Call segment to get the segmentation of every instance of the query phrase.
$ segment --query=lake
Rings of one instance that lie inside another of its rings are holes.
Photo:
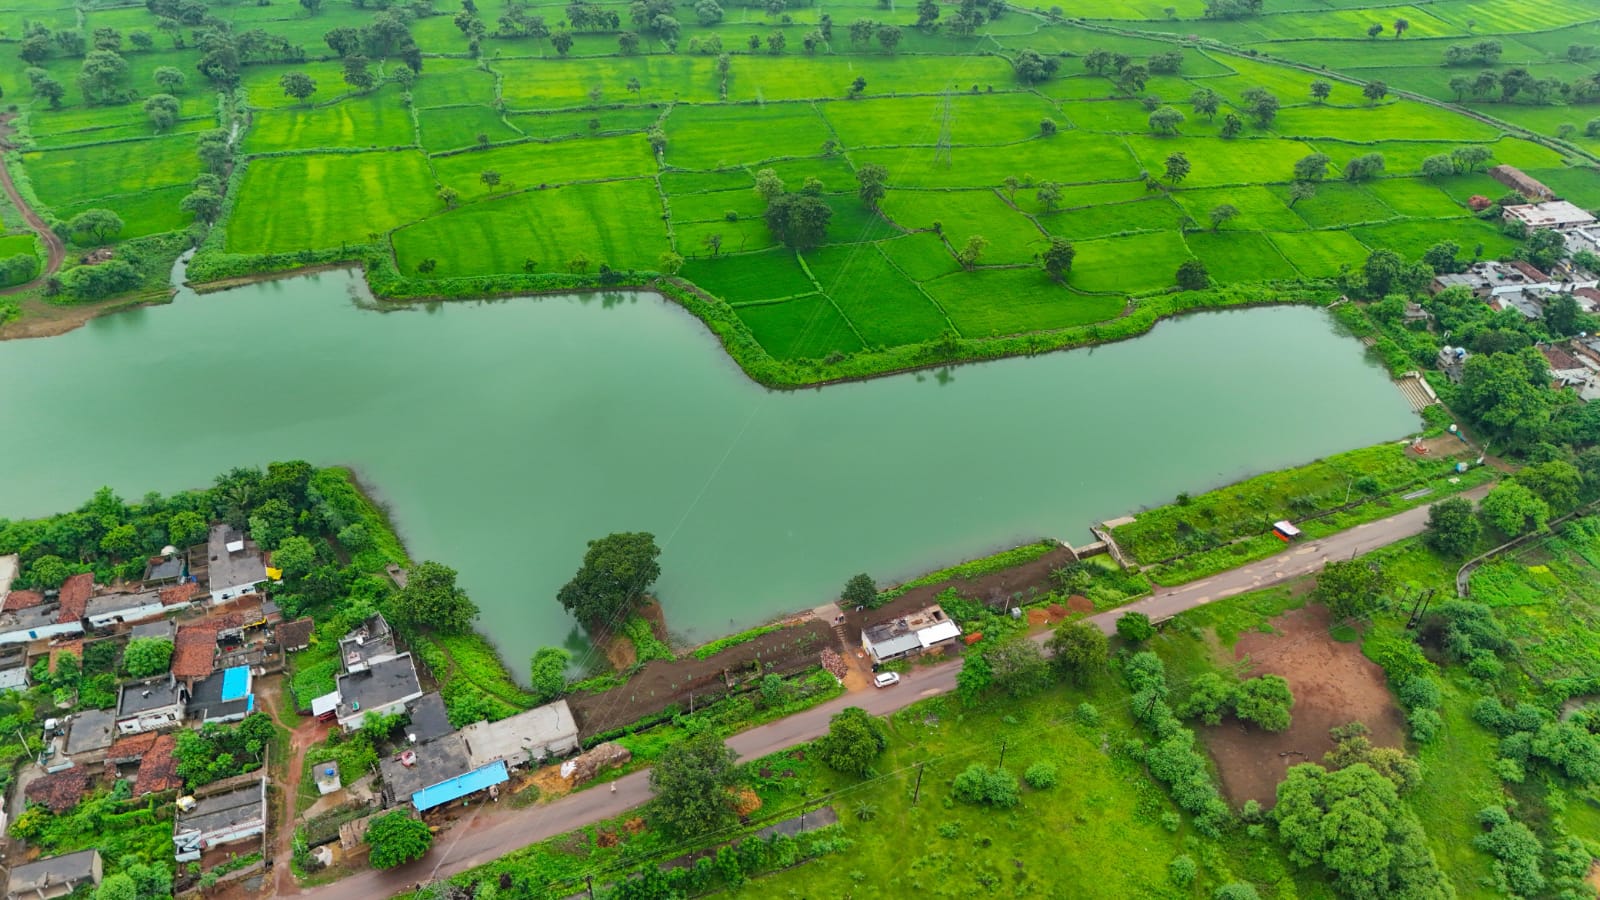
[[[481,624],[520,678],[537,646],[583,643],[554,597],[580,563],[586,540],[616,531],[651,530],[663,548],[659,593],[675,635],[702,640],[833,599],[851,574],[869,572],[883,584],[1042,536],[1087,541],[1089,524],[1257,473],[1413,433],[1420,422],[1385,373],[1319,309],[1283,307],[1198,314],[1160,324],[1145,337],[1107,346],[794,392],[771,392],[747,380],[697,320],[652,293],[432,304],[376,313],[357,273],[327,272],[252,285],[100,318],[63,337],[0,343],[7,448],[0,489],[0,517],[38,516],[75,507],[105,484],[127,497],[204,485],[226,468],[292,458],[351,466],[390,508],[413,557],[452,564],[482,610]]]

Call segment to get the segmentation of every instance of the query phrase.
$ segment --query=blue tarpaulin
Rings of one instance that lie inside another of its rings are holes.
[[[223,677],[221,700],[227,702],[244,698],[249,693],[250,681],[250,671],[248,666],[238,666],[224,670]]]
[[[412,800],[414,807],[419,811],[425,811],[431,808],[508,781],[509,777],[504,761],[497,761],[491,764],[413,793]]]

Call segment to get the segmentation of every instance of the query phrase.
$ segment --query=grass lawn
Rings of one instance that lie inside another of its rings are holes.
[[[410,110],[400,102],[400,91],[391,87],[360,97],[352,97],[323,108],[297,107],[263,112],[257,115],[243,147],[250,153],[325,148],[358,148],[367,149],[409,147],[415,145],[415,132]]]
[[[925,282],[923,287],[940,305],[964,337],[985,337],[1054,329],[1106,320],[1123,311],[1123,299],[1109,295],[1081,295],[1068,290],[1035,267],[1014,269],[983,269],[973,272],[960,272]]]
[[[24,154],[23,158],[38,198],[49,206],[64,207],[92,199],[133,193],[189,182],[200,173],[200,164],[194,153],[195,141],[191,136],[178,135],[148,140],[111,143],[87,147]]]
[[[604,263],[618,269],[655,269],[659,255],[669,249],[665,229],[657,217],[654,230],[643,228],[631,219],[607,214],[615,209],[644,210],[659,209],[660,200],[648,179],[571,186],[542,191],[528,191],[462,207],[395,232],[395,248],[402,270],[410,273],[426,257],[438,260],[433,277],[522,272],[525,259],[534,259],[538,271],[567,271],[568,262],[580,254],[587,256],[593,269]]]
[[[992,190],[949,192],[891,190],[880,206],[894,222],[907,229],[922,230],[931,228],[936,221],[942,223],[944,236],[959,251],[972,235],[988,238],[989,244],[982,257],[984,264],[1028,262],[1047,245],[1048,239],[1030,220],[1010,206]]]
[[[491,189],[481,179],[481,172],[497,171],[502,179],[495,192],[548,184],[561,184],[575,181],[633,177],[655,173],[656,168],[649,144],[637,134],[611,137],[585,138],[547,143],[532,143],[433,157],[433,165],[440,182],[457,190],[463,198],[487,196]]]
[[[1358,267],[1371,251],[1347,231],[1337,230],[1325,230],[1312,232],[1271,233],[1268,237],[1279,250],[1306,278],[1330,277],[1338,273],[1342,264]]]
[[[478,135],[485,135],[491,143],[521,138],[521,133],[492,108],[481,106],[458,107],[418,109],[417,116],[423,149],[432,153],[478,145]]]
[[[959,271],[960,267],[947,247],[939,236],[927,232],[908,235],[879,243],[878,247],[883,254],[912,280],[924,281]]]
[[[1218,232],[1190,232],[1184,236],[1191,251],[1204,262],[1212,278],[1222,283],[1296,279],[1299,273],[1295,266],[1282,255],[1266,234],[1248,231],[1234,230],[1225,227]]]
[[[1139,201],[1061,210],[1038,214],[1037,219],[1050,233],[1076,241],[1145,231],[1176,230],[1187,223],[1189,214],[1166,197],[1145,194],[1145,199]]]
[[[793,251],[784,248],[737,256],[690,260],[679,273],[703,289],[724,299],[732,298],[736,301],[759,301],[814,293],[817,287],[801,267]]]
[[[228,248],[231,252],[252,253],[291,252],[301,248],[328,248],[370,242],[369,233],[380,233],[438,211],[441,205],[434,193],[425,158],[418,152],[384,152],[380,153],[270,157],[251,161],[243,177],[237,202],[259,211],[255,216],[236,219],[228,230]]]
[[[893,346],[932,339],[949,330],[950,324],[938,308],[914,285],[904,280],[875,246],[857,245],[848,247],[828,247],[805,254],[807,264],[825,292],[848,318],[869,346]]]
[[[689,169],[714,169],[740,164],[819,152],[826,125],[810,103],[773,104],[751,106],[685,106],[674,110],[667,120],[667,165]]]
[[[755,304],[737,307],[736,313],[750,328],[759,343],[775,357],[782,359],[822,358],[833,352],[853,352],[861,349],[862,343],[828,297],[814,293],[777,303]]]
[[[1125,293],[1153,289],[1173,284],[1177,267],[1193,255],[1189,250],[1182,235],[1175,232],[1156,232],[1150,234],[1080,242],[1076,244],[1076,258],[1068,280],[1072,286],[1084,291]]]

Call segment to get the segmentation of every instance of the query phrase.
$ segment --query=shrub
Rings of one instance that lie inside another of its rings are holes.
[[[1181,826],[1181,816],[1177,813],[1170,810],[1162,813],[1160,817],[1160,823],[1164,829],[1175,834]]]
[[[412,818],[407,812],[395,811],[373,820],[365,836],[370,848],[369,860],[375,868],[384,869],[392,868],[421,858],[431,846],[432,836],[428,825],[420,820]]]
[[[1479,822],[1490,830],[1474,839],[1473,845],[1495,857],[1494,869],[1499,890],[1503,893],[1521,896],[1532,896],[1542,892],[1546,883],[1540,871],[1540,862],[1544,852],[1544,846],[1527,826],[1513,820],[1501,806],[1484,808],[1479,814]]]
[[[1116,623],[1116,629],[1119,637],[1132,644],[1138,644],[1147,640],[1155,634],[1155,629],[1146,613],[1130,612],[1119,617]]]
[[[1225,885],[1217,889],[1213,896],[1212,900],[1260,900],[1259,895],[1254,886],[1250,884],[1237,882]]]
[[[1408,715],[1407,720],[1410,727],[1412,738],[1419,743],[1429,743],[1433,741],[1443,726],[1442,718],[1436,710],[1430,709],[1415,709]]]
[[[1198,867],[1194,860],[1187,855],[1181,855],[1170,861],[1168,874],[1170,881],[1179,888],[1187,888],[1192,884],[1198,873]]]
[[[1058,776],[1057,767],[1052,763],[1041,761],[1030,765],[1024,772],[1023,779],[1033,789],[1042,790],[1054,787],[1058,784]]]
[[[1100,715],[1097,708],[1092,703],[1084,702],[1079,704],[1074,713],[1075,720],[1081,725],[1088,727],[1097,727],[1100,722]]]
[[[134,678],[146,678],[168,671],[173,651],[173,645],[171,641],[159,638],[139,638],[130,642],[124,653],[124,665],[129,675]]]
[[[958,798],[971,803],[1009,808],[1020,803],[1020,792],[1016,778],[1002,768],[990,768],[980,763],[973,763],[965,770],[956,776],[952,783],[953,794]]]

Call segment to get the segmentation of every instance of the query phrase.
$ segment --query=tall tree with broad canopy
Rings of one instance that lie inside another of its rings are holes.
[[[397,810],[373,820],[366,834],[366,840],[370,847],[369,860],[375,869],[389,869],[414,861],[425,855],[431,846],[432,834],[427,824],[403,811]]]
[[[406,586],[394,596],[387,611],[390,617],[405,625],[422,628],[430,628],[443,633],[462,633],[468,631],[478,614],[478,607],[456,583],[457,573],[453,568],[434,561],[425,561],[409,571]]]
[[[1449,557],[1464,557],[1474,549],[1482,533],[1481,525],[1474,512],[1471,501],[1455,496],[1430,507],[1427,528],[1423,536],[1424,543],[1436,552]]]
[[[863,776],[887,746],[887,733],[883,723],[860,708],[851,706],[832,716],[828,733],[814,743],[814,751],[822,762],[837,771]]]
[[[1389,580],[1379,567],[1362,560],[1339,560],[1328,563],[1317,577],[1316,598],[1326,605],[1338,620],[1361,616],[1376,608],[1389,588]]]
[[[644,602],[645,593],[660,575],[658,560],[660,552],[652,534],[647,532],[615,533],[589,543],[582,565],[573,578],[559,590],[557,599],[566,610],[591,630],[624,620]]]
[[[1051,651],[1051,663],[1060,674],[1075,684],[1082,685],[1105,670],[1108,658],[1109,639],[1098,627],[1083,621],[1059,623],[1045,646]]]
[[[728,823],[734,816],[727,791],[737,783],[736,754],[713,733],[706,731],[668,747],[650,770],[649,781],[655,796],[654,816],[669,832],[686,836],[706,833]]]

